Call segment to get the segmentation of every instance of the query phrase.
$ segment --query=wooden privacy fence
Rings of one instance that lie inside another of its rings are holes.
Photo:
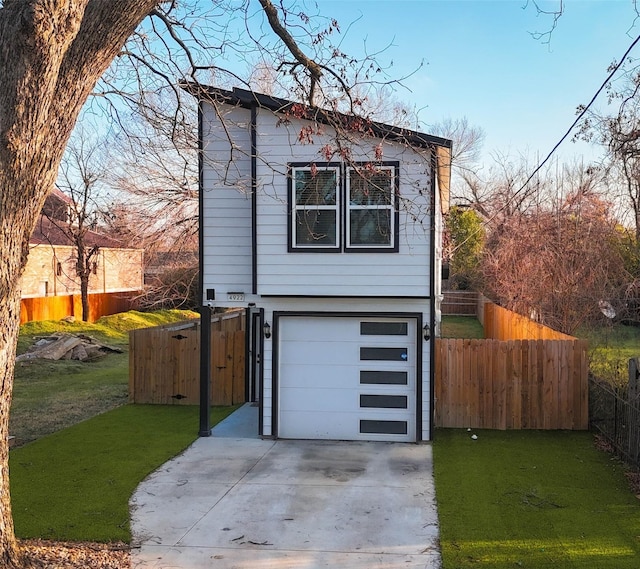
[[[436,339],[435,425],[442,427],[461,427],[503,429],[588,429],[587,341],[531,340],[498,341],[492,340]]]
[[[588,405],[588,369],[587,342],[558,332],[483,299],[480,318],[485,330],[486,340],[435,339],[435,425],[441,427],[459,427],[507,429],[587,429],[589,420]]]
[[[200,320],[195,320],[175,324],[135,330],[129,332],[129,398],[131,402],[141,404],[172,404],[195,405],[199,403],[200,393]],[[210,401],[212,405],[229,405],[246,402],[245,375],[245,315],[244,310],[216,316],[211,323],[211,367],[212,371]]]
[[[575,337],[562,333],[534,321],[526,317],[499,306],[491,302],[485,302],[483,307],[484,313],[484,318],[483,325],[485,333],[485,337],[500,340],[515,340],[519,339],[536,340],[564,340],[575,341]]]
[[[20,324],[32,321],[57,320],[72,316],[78,320],[82,320],[82,300],[80,294],[28,298],[21,299]],[[128,292],[100,293],[90,293],[88,297],[90,310],[89,321],[96,322],[100,317],[130,310],[137,308],[138,304],[137,299],[142,291],[130,291]]]

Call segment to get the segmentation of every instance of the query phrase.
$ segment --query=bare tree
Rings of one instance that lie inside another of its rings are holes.
[[[102,146],[99,142],[89,140],[88,134],[78,131],[68,146],[60,167],[57,185],[70,200],[66,219],[60,219],[55,216],[48,216],[49,222],[72,243],[75,250],[75,276],[80,280],[80,286],[83,321],[88,321],[90,316],[89,293],[89,281],[94,273],[100,247],[100,242],[93,230],[96,228],[99,212],[98,200],[99,185],[105,177],[105,159],[99,156]]]
[[[456,198],[459,203],[471,207],[481,215],[490,232],[500,227],[512,216],[536,209],[538,204],[553,192],[552,172],[547,168],[527,184],[527,179],[532,168],[528,159],[523,156],[514,158],[504,155],[495,155],[493,164],[485,172],[469,168],[461,173],[462,183]]]
[[[9,489],[8,456],[8,420],[12,390],[15,351],[19,325],[20,295],[19,281],[27,259],[30,235],[46,197],[56,181],[57,169],[79,112],[97,81],[140,22],[156,5],[156,1],[134,0],[59,2],[4,0],[0,12],[0,74],[3,79],[3,88],[0,92],[0,213],[1,228],[0,247],[4,253],[0,269],[0,320],[2,327],[0,338],[0,367],[2,376],[0,395],[0,564],[6,567],[20,567],[23,563],[14,535]]]
[[[636,239],[640,241],[640,130],[637,125],[640,118],[640,72],[632,61],[631,68],[626,70],[621,80],[608,85],[609,106],[610,112],[594,110],[590,110],[581,125],[578,136],[588,141],[601,144],[606,150],[603,168],[606,174],[612,199],[622,201],[631,215],[630,221],[635,229]]]
[[[552,202],[554,207],[540,207],[535,210],[517,213],[504,220],[499,231],[494,230],[486,242],[482,267],[486,293],[508,308],[536,319],[554,328],[569,334],[582,324],[594,321],[600,314],[601,302],[619,303],[630,280],[617,241],[616,221],[608,213],[608,205],[593,192],[593,179],[588,177],[570,180],[573,191]]]
[[[191,109],[192,122],[185,120],[179,124],[165,120],[149,121],[146,114],[134,116],[127,126],[127,132],[113,138],[112,153],[119,158],[111,161],[115,166],[109,170],[108,181],[115,191],[115,200],[102,214],[101,223],[108,228],[109,233],[122,239],[129,245],[145,249],[145,290],[138,300],[142,306],[159,308],[170,307],[196,308],[198,275],[198,199],[197,112],[194,101],[187,96],[180,104]],[[162,116],[162,109],[171,107],[172,101],[161,93],[153,105],[159,108],[152,115],[157,119]]]
[[[475,170],[480,159],[481,152],[485,137],[485,131],[480,127],[471,125],[466,116],[455,120],[449,117],[431,126],[429,131],[434,134],[452,140],[452,153],[451,160],[453,173],[457,173],[461,175],[471,172]]]
[[[287,13],[283,5],[276,6],[269,0],[258,0],[261,10],[256,12],[247,0],[241,3],[219,0],[211,3],[161,2],[154,0],[5,0],[0,2],[0,174],[0,248],[4,253],[0,268],[0,440],[0,566],[12,568],[27,564],[15,540],[10,501],[8,463],[8,419],[12,392],[15,351],[19,325],[20,281],[29,250],[29,238],[47,195],[53,187],[65,147],[81,111],[102,76],[109,70],[94,101],[109,102],[110,117],[124,126],[134,107],[146,113],[150,94],[156,92],[160,84],[176,94],[180,90],[172,79],[185,75],[192,78],[203,72],[223,73],[215,64],[221,54],[233,51],[242,54],[267,48],[281,70],[290,74],[293,88],[292,95],[311,104],[333,101],[340,92],[351,109],[355,103],[349,96],[348,69],[355,69],[354,82],[370,81],[377,68],[366,63],[359,64],[329,44],[337,27],[332,20],[322,27],[301,11]],[[235,15],[247,22],[245,27],[237,27]],[[202,18],[201,4],[207,4],[208,18]],[[179,125],[181,107],[172,112]]]

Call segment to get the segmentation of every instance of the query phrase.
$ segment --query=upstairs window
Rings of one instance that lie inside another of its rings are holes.
[[[336,165],[321,165],[313,167],[294,167],[290,168],[291,200],[291,237],[290,242],[292,250],[323,250],[338,251],[340,245],[339,236],[340,214],[340,168]]]
[[[346,230],[346,250],[371,249],[396,250],[397,243],[396,232],[397,225],[396,212],[396,173],[394,167],[358,168],[348,167],[347,172],[347,191],[348,201],[345,224]]]
[[[344,166],[339,163],[289,164],[289,250],[293,252],[398,252],[398,163],[387,163],[373,166],[367,163]]]

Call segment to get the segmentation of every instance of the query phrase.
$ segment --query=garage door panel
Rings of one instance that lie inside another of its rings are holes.
[[[352,389],[358,392],[377,392],[410,394],[415,392],[415,378],[405,369],[387,370],[364,370],[357,364],[352,366],[336,365],[308,365],[304,363],[290,363],[284,366],[288,375],[296,376],[297,380],[292,386],[302,389]],[[286,382],[281,382],[281,390],[288,389],[290,384]]]
[[[312,341],[297,341],[280,344],[287,349],[281,350],[280,361],[283,365],[297,364],[308,365],[343,365],[342,362],[351,362],[355,365],[357,363],[359,354],[359,346],[357,343],[341,342],[333,342],[335,343]]]
[[[288,388],[280,390],[280,406],[282,410],[293,409],[308,412],[319,412],[319,413],[332,411],[348,413],[352,411],[359,403],[359,391],[352,389],[297,388]]]
[[[279,429],[279,436],[283,438],[343,440],[379,440],[405,442],[409,436],[415,439],[415,424],[404,420],[399,416],[395,417],[389,416],[382,418],[359,418],[350,413],[328,412],[311,412],[290,411],[281,413],[281,423]],[[348,433],[348,437],[342,437],[343,433]]]
[[[306,365],[302,363],[288,364],[286,368],[287,373],[294,375],[300,380],[294,385],[304,389],[312,389],[316,387],[321,387],[327,389],[343,389],[348,388],[356,390],[359,388],[357,381],[347,383],[344,378],[354,374],[358,378],[359,370],[356,365],[351,369],[347,366],[328,365],[324,366],[318,365]],[[284,386],[280,389],[287,389]]]
[[[404,416],[409,408],[412,398],[406,395],[383,393],[361,393],[357,390],[347,389],[324,389],[320,388],[314,389],[288,388],[280,392],[280,405],[282,409],[294,409],[298,411],[317,413],[329,412],[352,413],[356,412],[360,416],[382,416],[390,415]]]
[[[353,341],[359,335],[359,321],[345,321],[339,329],[336,328],[334,318],[317,318],[292,317],[281,320],[283,325],[279,327],[279,334],[282,341],[287,342],[293,342],[298,341],[303,337],[311,341],[325,342],[328,341]],[[309,328],[313,328],[313,336],[309,335]]]
[[[358,419],[348,412],[322,411],[311,412],[307,411],[282,411],[280,417],[279,436],[285,438],[351,440],[359,438],[359,426]],[[346,439],[340,439],[340,433],[357,433],[357,435]]]

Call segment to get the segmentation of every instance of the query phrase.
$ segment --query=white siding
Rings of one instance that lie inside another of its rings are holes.
[[[285,173],[288,162],[326,161],[319,152],[323,145],[331,143],[330,128],[325,126],[325,134],[314,136],[314,144],[300,144],[297,137],[304,122],[292,119],[289,125],[277,125],[277,119],[270,111],[260,111],[257,124],[258,144],[258,191],[257,248],[258,293],[264,295],[391,296],[405,296],[424,297],[429,295],[430,267],[430,206],[431,192],[430,151],[420,155],[416,150],[388,141],[383,142],[383,160],[399,161],[400,198],[399,253],[316,253],[288,252],[287,182]],[[375,160],[375,149],[381,139],[363,137],[361,142],[352,146],[352,158],[356,161]]]
[[[228,291],[251,293],[252,282],[251,183],[251,148],[250,111],[219,104],[216,114],[212,105],[203,102],[203,185],[204,215],[203,226],[204,248],[203,255],[204,259],[203,276],[205,289],[212,288],[216,290],[216,299],[225,299]]]
[[[203,138],[204,264],[203,269],[204,287],[216,289],[216,306],[243,305],[252,302],[265,310],[265,321],[273,325],[273,312],[315,312],[349,314],[421,314],[425,324],[430,322],[430,282],[431,251],[430,234],[432,221],[431,202],[431,155],[429,150],[419,151],[391,141],[383,141],[383,161],[399,161],[400,202],[399,251],[386,253],[288,253],[287,181],[286,176],[287,163],[325,161],[319,150],[331,140],[328,126],[325,134],[315,136],[314,144],[300,144],[297,139],[303,122],[294,119],[287,125],[277,125],[277,117],[267,110],[259,110],[257,125],[257,295],[252,295],[252,223],[250,110],[221,105],[216,113],[211,105],[204,103]],[[274,338],[265,339],[262,360],[264,375],[262,398],[263,414],[263,436],[273,435],[273,384]],[[422,374],[417,379],[421,386],[422,416],[422,440],[430,440],[431,377],[431,342],[422,342]],[[363,137],[352,149],[352,159],[356,161],[373,161],[379,139]],[[227,292],[245,292],[245,301],[238,304],[226,300]],[[437,217],[436,245],[440,248],[441,220]]]

